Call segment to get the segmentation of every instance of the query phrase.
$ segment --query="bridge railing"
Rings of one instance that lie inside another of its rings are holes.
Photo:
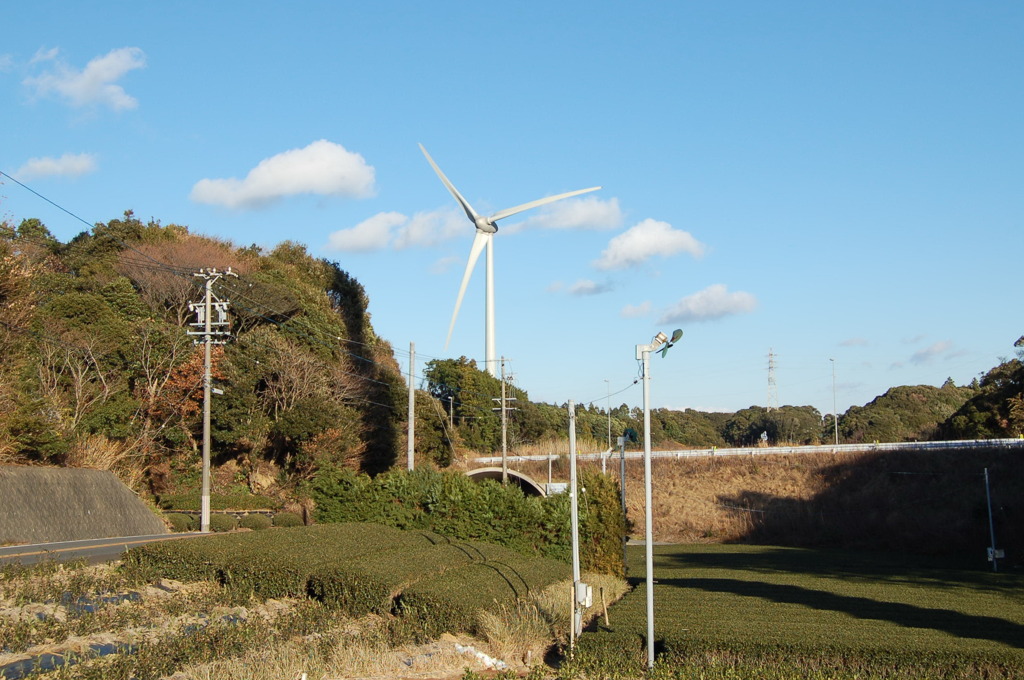
[[[1024,437],[1017,438],[915,442],[883,443],[800,446],[780,446],[694,449],[661,451],[652,451],[651,458],[692,458],[720,456],[797,455],[821,453],[848,454],[871,452],[887,452],[936,451],[969,449],[1004,448],[1024,451]],[[533,461],[540,462],[557,459],[569,452],[522,456],[509,456],[505,459],[510,463]],[[599,460],[603,457],[619,458],[618,450],[609,450],[577,454],[579,460]],[[502,456],[472,458],[471,463],[483,465],[501,464]],[[628,451],[624,454],[627,459],[643,458],[643,451]]]

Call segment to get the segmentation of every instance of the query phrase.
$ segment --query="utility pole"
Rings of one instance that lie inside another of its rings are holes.
[[[620,448],[620,481],[621,509],[623,518],[627,518],[626,487],[626,465],[625,454],[626,436],[621,436],[617,438],[617,442]],[[623,555],[623,563],[626,564],[626,548],[628,541],[628,535],[624,532],[622,539]]]
[[[776,356],[771,347],[768,356],[768,387],[767,406],[765,410],[770,411],[778,409],[778,394],[775,375],[776,361]]]
[[[448,398],[449,402],[449,430],[453,429],[453,419],[454,415],[453,396],[450,394]]]
[[[500,401],[500,407],[491,410],[500,410],[501,414],[502,450],[502,484],[507,485],[508,478],[507,469],[507,411],[510,410],[507,405],[507,401],[516,401],[516,398],[506,398],[506,384],[505,359],[503,356],[500,361],[501,391],[501,396],[500,400],[495,398],[493,401]]]
[[[605,378],[607,398],[606,406],[607,424],[607,449],[602,455],[601,459],[602,465],[602,475],[606,475],[606,462],[611,453],[611,425],[610,402],[610,381]]]
[[[407,443],[407,468],[410,472],[414,469],[415,415],[415,385],[414,381],[415,365],[415,347],[414,342],[410,342],[409,382],[408,391],[408,420]]]
[[[201,517],[200,528],[203,533],[209,533],[210,515],[211,400],[212,394],[221,394],[223,392],[212,387],[212,344],[225,344],[225,339],[214,340],[214,336],[222,337],[229,335],[227,312],[228,301],[214,300],[212,285],[223,276],[238,276],[229,268],[224,272],[220,272],[215,269],[202,269],[192,276],[205,279],[205,291],[204,300],[199,303],[190,303],[190,311],[197,313],[197,321],[190,325],[203,329],[199,331],[188,331],[188,335],[203,336],[204,354],[203,410]],[[196,339],[193,343],[197,344],[201,341]]]
[[[836,395],[836,382],[835,359],[830,357],[830,361],[832,365],[832,375],[833,397],[833,413],[834,429],[835,445],[839,446],[838,423],[838,419]]]
[[[607,395],[606,400],[607,422],[607,448],[610,452],[612,446],[611,443],[611,425],[610,402],[610,381],[605,378]]]

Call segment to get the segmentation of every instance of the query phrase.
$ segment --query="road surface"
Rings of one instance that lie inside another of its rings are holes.
[[[19,562],[27,565],[50,559],[60,561],[84,559],[93,564],[118,560],[126,549],[156,541],[203,535],[196,533],[180,533],[142,536],[103,538],[40,544],[20,545],[0,547],[0,564]]]

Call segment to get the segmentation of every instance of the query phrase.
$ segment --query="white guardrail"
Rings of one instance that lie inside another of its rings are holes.
[[[884,452],[935,451],[978,448],[1003,448],[1024,450],[1024,437],[1013,439],[997,439],[859,444],[725,448],[694,449],[667,451],[652,451],[651,458],[690,458],[720,456],[793,455],[821,453],[847,454],[869,452]],[[565,456],[567,452],[522,456],[507,456],[505,460],[509,462],[546,461]],[[619,459],[619,450],[610,450],[578,454],[577,460],[599,460],[603,457]],[[501,464],[502,456],[473,458],[470,462],[484,465]],[[643,458],[643,451],[628,451],[624,454],[627,459]]]

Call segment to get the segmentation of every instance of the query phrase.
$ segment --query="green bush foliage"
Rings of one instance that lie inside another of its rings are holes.
[[[210,510],[250,511],[255,510],[274,510],[280,507],[280,502],[273,498],[251,494],[223,494],[211,493],[210,498]],[[167,510],[186,510],[199,511],[201,507],[201,494],[196,492],[177,494],[164,494],[159,497],[158,503],[161,508]]]
[[[538,592],[548,585],[570,576],[565,564],[550,560],[538,560],[512,553],[484,562],[473,562],[439,574],[435,573],[411,585],[402,592],[397,601],[398,611],[404,616],[416,620],[421,627],[422,635],[429,638],[454,629],[477,633],[478,612],[496,610],[500,604],[513,602],[517,599],[527,597],[530,592]]]
[[[281,512],[275,514],[272,519],[272,523],[274,527],[295,527],[303,525],[303,520],[298,514],[290,512]]]
[[[226,532],[234,530],[237,526],[237,521],[234,516],[226,514],[214,514],[210,516],[209,527],[212,532]]]
[[[193,531],[196,529],[196,520],[190,515],[182,513],[171,513],[164,516],[171,526],[172,531],[177,533]]]
[[[347,470],[331,469],[321,471],[310,487],[317,506],[316,519],[320,522],[375,522],[398,528],[430,530],[457,540],[477,540],[498,544],[527,555],[536,555],[566,561],[571,560],[570,510],[568,493],[542,498],[528,497],[515,485],[504,486],[492,481],[476,482],[461,474],[421,469],[410,472],[397,470],[372,478]],[[625,527],[616,481],[594,473],[582,473],[581,484],[587,491],[580,506],[581,530],[581,560],[586,570],[622,575],[621,542]]]
[[[242,517],[239,522],[239,527],[254,530],[262,530],[270,528],[272,525],[272,519],[266,516],[259,514],[249,514]]]

